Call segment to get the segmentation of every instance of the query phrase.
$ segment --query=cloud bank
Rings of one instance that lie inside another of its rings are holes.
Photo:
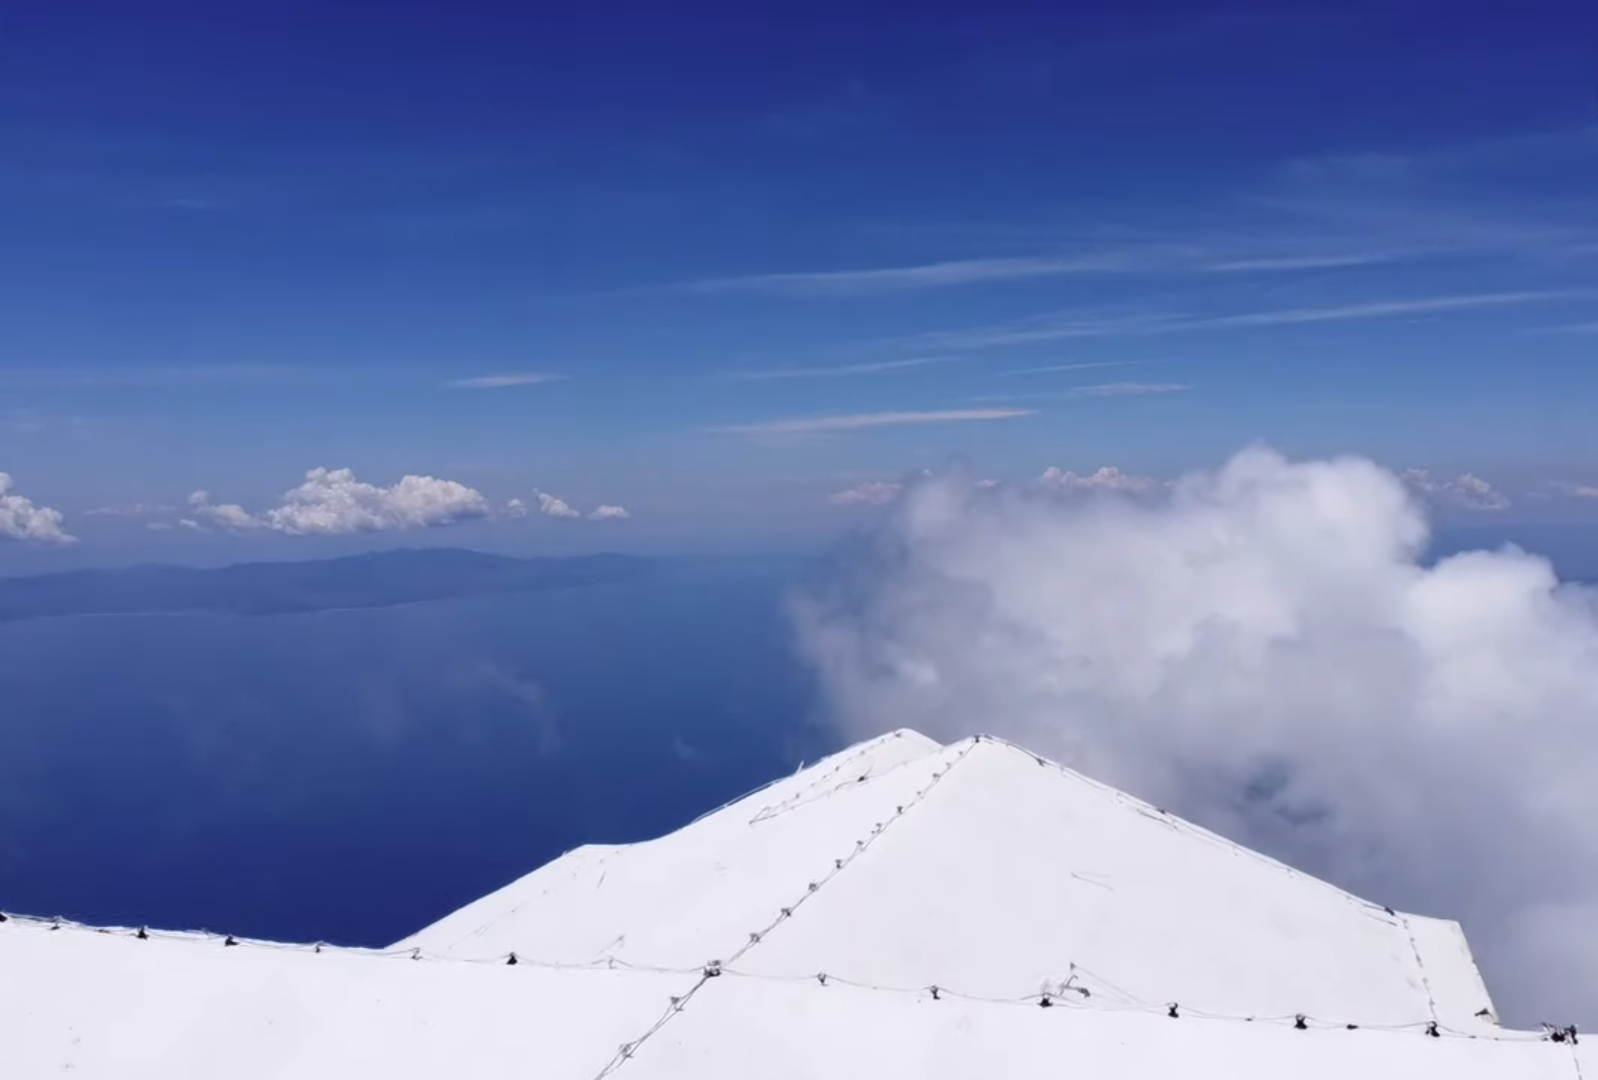
[[[69,544],[77,540],[63,529],[64,515],[56,509],[37,505],[26,497],[12,493],[12,476],[0,471],[0,539],[48,544]]]
[[[908,725],[948,741],[985,729],[1046,753],[1388,905],[1462,919],[1507,1022],[1598,1021],[1598,694],[1598,594],[1557,580],[1547,561],[1511,548],[1466,553],[1429,565],[1424,507],[1402,478],[1364,459],[1294,462],[1255,448],[1150,498],[1107,490],[1081,500],[1035,485],[981,489],[956,476],[912,484],[872,539],[840,560],[834,576],[794,600],[801,649],[818,670],[832,718],[851,737]]]
[[[431,528],[482,519],[513,520],[527,518],[532,511],[522,499],[512,498],[497,507],[480,492],[459,482],[410,474],[388,488],[359,481],[351,470],[316,468],[307,472],[303,483],[285,494],[277,506],[255,514],[239,504],[214,502],[208,490],[197,490],[188,497],[187,515],[176,522],[174,527],[204,532],[216,529],[235,533],[262,530],[289,535],[324,535]],[[537,514],[562,519],[579,519],[585,515],[562,498],[536,490]],[[603,504],[587,515],[590,520],[627,519],[631,514],[622,506]],[[153,522],[149,528],[171,530],[173,522]]]
[[[189,498],[190,516],[181,523],[186,527],[207,526],[233,531],[266,530],[291,535],[325,535],[435,527],[492,516],[493,510],[488,500],[478,491],[457,482],[410,474],[388,488],[359,481],[350,469],[313,468],[306,473],[304,483],[286,493],[277,506],[256,515],[237,504],[215,504],[207,491],[195,491]]]

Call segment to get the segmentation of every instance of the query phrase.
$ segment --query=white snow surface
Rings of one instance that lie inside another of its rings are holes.
[[[996,1077],[1066,1069],[1102,1077],[1446,1077],[1528,1080],[1598,1076],[1598,1057],[1585,1046],[1497,1028],[1487,992],[1457,923],[1387,911],[1004,742],[981,736],[946,747],[900,730],[830,757],[652,842],[579,848],[383,951],[282,945],[199,935],[100,930],[14,916],[0,926],[0,1078],[103,1078],[566,1077]]]

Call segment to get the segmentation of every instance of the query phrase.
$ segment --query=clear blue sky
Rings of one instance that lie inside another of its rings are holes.
[[[1578,4],[1383,3],[1247,4],[921,5],[574,5],[211,3],[16,5],[0,26],[0,472],[9,473],[12,520],[52,507],[80,544],[0,543],[0,567],[322,550],[268,515],[311,468],[352,469],[358,482],[387,488],[408,473],[457,482],[482,495],[456,533],[411,529],[407,538],[548,550],[606,547],[729,548],[827,535],[871,511],[829,497],[959,456],[994,478],[1027,480],[1047,467],[1168,477],[1263,439],[1296,456],[1358,451],[1398,468],[1424,468],[1442,514],[1598,521],[1598,9]],[[1489,482],[1508,508],[1473,511],[1465,472]],[[539,513],[538,491],[558,496],[576,517]],[[249,523],[232,531],[216,504],[238,504]],[[601,505],[626,506],[630,519],[587,520]],[[372,546],[397,537],[365,532],[344,542]]]

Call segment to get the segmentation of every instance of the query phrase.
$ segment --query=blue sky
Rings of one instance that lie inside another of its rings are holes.
[[[0,544],[0,570],[152,558],[202,562],[440,539],[521,550],[718,549],[791,543],[845,529],[901,476],[960,457],[995,479],[1029,480],[1051,465],[1085,478],[1106,465],[1134,477],[1170,477],[1262,439],[1295,456],[1355,451],[1407,470],[1445,518],[1598,522],[1598,199],[1598,131],[1591,51],[1598,15],[1577,6],[1393,3],[1081,5],[1050,13],[1001,5],[854,8],[604,5],[558,15],[486,5],[86,4],[9,14],[0,42],[0,466],[0,527],[29,540]],[[315,468],[352,470],[348,485],[282,501]],[[42,543],[46,507],[79,544]],[[460,487],[397,491],[412,473]]]

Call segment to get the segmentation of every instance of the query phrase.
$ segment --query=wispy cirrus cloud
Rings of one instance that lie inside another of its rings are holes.
[[[1318,307],[1297,307],[1206,316],[1165,313],[1149,313],[1112,317],[1054,314],[969,330],[928,332],[904,340],[923,346],[964,350],[1083,338],[1156,335],[1214,330],[1260,328],[1382,319],[1552,303],[1598,297],[1598,291],[1565,289],[1485,293],[1378,301]]]
[[[1428,257],[1437,253],[1434,248],[1373,248],[1357,250],[1294,250],[1275,245],[1175,241],[1171,242],[1094,245],[1078,251],[947,260],[899,266],[755,274],[695,281],[682,287],[696,293],[748,293],[797,297],[842,297],[1066,276],[1097,275],[1248,273],[1280,273],[1377,265]]]
[[[1549,334],[1582,335],[1598,334],[1598,322],[1580,323],[1537,328],[1536,333]]]
[[[1249,258],[1224,259],[1204,265],[1206,271],[1218,273],[1262,273],[1369,266],[1409,260],[1422,255],[1420,251],[1412,249],[1353,252],[1338,254],[1273,256]]]
[[[1150,396],[1185,392],[1193,389],[1193,384],[1162,382],[1118,382],[1075,386],[1053,391],[979,395],[969,400],[980,402],[1004,402],[1058,400]]]
[[[1005,375],[1020,375],[1050,373],[1116,367],[1144,365],[1153,362],[1144,360],[1121,360],[1055,364],[1008,370],[997,373]]]
[[[65,391],[182,390],[204,390],[246,385],[299,382],[328,377],[329,370],[303,365],[246,364],[219,363],[206,365],[133,365],[110,367],[90,367],[12,368],[0,371],[0,388],[22,390]]]
[[[543,384],[563,380],[566,376],[558,374],[539,372],[522,372],[520,373],[508,373],[471,377],[447,381],[443,385],[450,389],[480,390],[508,388]]]
[[[718,433],[743,435],[806,435],[849,431],[892,426],[921,425],[1003,420],[1033,415],[1036,410],[1016,408],[980,408],[969,409],[918,411],[900,411],[788,418],[748,424],[726,426],[712,429]]]
[[[943,261],[916,265],[874,268],[762,274],[703,280],[683,286],[689,291],[704,293],[756,293],[787,296],[840,296],[880,293],[1077,274],[1119,273],[1131,269],[1124,256],[1116,254],[1091,254],[1087,255],[999,257]]]
[[[1158,333],[1179,328],[1182,317],[1177,315],[1145,314],[1109,317],[1082,316],[1078,314],[1056,313],[963,330],[932,331],[897,340],[925,347],[970,350],[1068,340]]]
[[[1192,389],[1191,384],[1147,382],[1119,382],[1076,387],[1070,389],[1065,392],[1072,396],[1106,397],[1153,395],[1182,392]]]
[[[1376,319],[1413,315],[1544,303],[1598,296],[1598,291],[1566,289],[1472,294],[1391,301],[1379,301],[1329,307],[1284,309],[1216,317],[1197,321],[1196,329],[1207,326],[1228,327],[1273,326],[1323,322]]]
[[[956,362],[962,358],[950,356],[946,357],[925,357],[838,366],[773,368],[730,372],[730,377],[742,381],[761,381],[845,377],[897,373]]]

